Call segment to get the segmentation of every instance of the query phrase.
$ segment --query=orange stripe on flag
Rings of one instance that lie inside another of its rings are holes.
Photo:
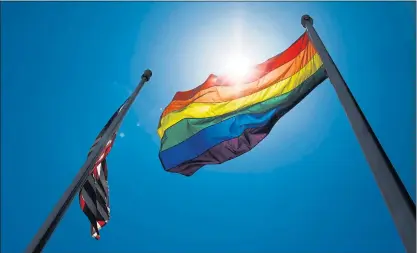
[[[277,82],[281,81],[290,77],[301,70],[313,57],[316,53],[314,46],[310,43],[308,43],[307,47],[293,59],[268,73],[265,76],[250,83],[245,84],[240,82],[232,86],[213,86],[209,88],[201,90],[192,97],[186,100],[173,100],[165,109],[162,114],[161,118],[174,111],[180,110],[193,103],[208,103],[225,102],[253,94],[272,85]],[[210,77],[210,82],[215,82],[214,78]]]
[[[306,48],[309,42],[308,34],[304,32],[304,34],[300,36],[298,40],[293,43],[290,47],[281,53],[256,66],[253,71],[255,71],[249,75],[248,75],[247,79],[242,82],[245,83],[250,83],[262,77],[273,70],[295,58],[301,52]],[[217,79],[217,76],[211,74],[208,79],[204,83],[197,87],[189,91],[177,92],[172,100],[187,100],[193,97],[197,93],[202,90],[215,86],[229,86],[235,84],[232,82],[213,82],[214,79]]]

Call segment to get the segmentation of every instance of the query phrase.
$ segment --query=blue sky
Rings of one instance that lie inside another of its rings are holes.
[[[266,140],[249,153],[222,165],[208,166],[189,178],[163,171],[158,158],[159,142],[156,131],[161,108],[165,107],[176,92],[197,86],[211,73],[221,72],[231,51],[238,49],[257,64],[285,49],[305,31],[299,20],[305,12],[312,16],[317,30],[415,201],[416,133],[416,2],[214,3],[101,2],[31,3],[1,3],[1,253],[19,252],[25,248],[81,166],[94,139],[108,119],[134,88],[145,68],[152,69],[154,76],[142,91],[121,127],[121,132],[108,159],[112,219],[102,231],[102,240],[96,241],[89,236],[89,222],[78,206],[78,199],[73,203],[46,247],[44,252],[367,252],[405,252],[402,244],[361,150],[330,82],[326,81],[281,120]]]

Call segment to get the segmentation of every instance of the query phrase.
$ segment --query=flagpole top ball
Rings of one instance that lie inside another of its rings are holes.
[[[146,80],[147,81],[149,81],[152,75],[152,71],[148,69],[146,70],[145,70],[142,76],[142,78]]]
[[[308,15],[303,15],[301,19],[301,23],[304,28],[306,28],[307,23],[311,23],[309,24],[313,25],[313,19]]]

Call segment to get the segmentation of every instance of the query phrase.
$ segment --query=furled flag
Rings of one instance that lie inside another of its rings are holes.
[[[237,157],[251,150],[266,137],[279,119],[296,105],[318,85],[327,78],[322,62],[306,32],[286,50],[249,70],[243,78],[236,80],[225,75],[221,76],[210,75],[204,83],[192,90],[176,93],[172,101],[164,110],[161,116],[157,132],[161,139],[159,157],[165,170],[190,176],[203,166],[210,164],[219,164]]]
[[[114,143],[119,126],[117,126],[111,135],[102,152],[93,163],[94,163],[93,168],[86,182],[79,193],[79,202],[82,210],[88,218],[91,224],[91,234],[96,240],[100,239],[99,230],[108,223],[110,216],[109,194],[108,179],[108,174],[106,158],[110,151]],[[101,131],[90,149],[88,156],[90,156],[92,152],[99,142],[115,118],[126,103],[126,100],[113,115]]]

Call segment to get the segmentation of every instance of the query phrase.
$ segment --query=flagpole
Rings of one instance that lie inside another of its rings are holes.
[[[416,235],[415,212],[416,214],[415,204],[411,198],[397,173],[383,149],[372,129],[332,59],[316,31],[313,26],[313,19],[308,15],[303,15],[300,23],[306,28],[312,42],[321,58],[327,73],[328,77],[333,85],[335,90],[351,124],[381,192],[393,219],[399,234],[406,249],[407,253],[416,253]]]
[[[112,137],[113,133],[117,131],[118,127],[140,91],[146,82],[150,80],[152,73],[150,70],[145,70],[138,85],[135,90],[126,102],[103,135],[93,149],[73,181],[54,208],[25,251],[27,253],[35,253],[41,252],[52,234],[68,208],[74,198],[86,181],[90,172],[93,168],[94,162],[103,151],[106,144],[110,139]]]

